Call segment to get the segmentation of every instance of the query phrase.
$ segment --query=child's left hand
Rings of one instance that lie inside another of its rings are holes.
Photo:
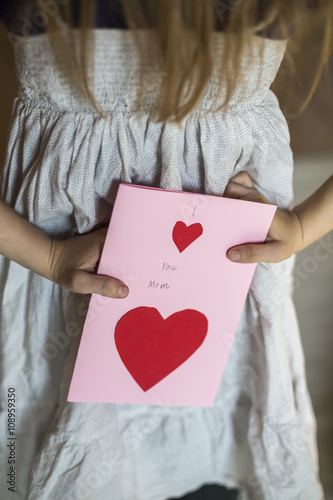
[[[96,274],[98,265],[102,252],[107,232],[107,227],[102,227],[85,234],[80,234],[73,237],[62,240],[51,240],[47,270],[44,276],[63,288],[77,293],[86,294],[96,293],[111,298],[125,298],[129,292],[127,285],[118,279],[108,276],[100,274]]]
[[[246,263],[263,262],[268,262],[273,263],[282,261],[298,251],[302,248],[303,239],[301,223],[296,212],[277,209],[268,233],[265,243],[249,243],[235,246],[228,250],[227,257],[234,262]],[[231,178],[225,190],[224,196],[248,201],[264,203],[270,202],[255,188],[250,176],[245,172],[241,172]]]

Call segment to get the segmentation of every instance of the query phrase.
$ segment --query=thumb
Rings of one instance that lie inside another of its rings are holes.
[[[248,263],[265,262],[274,263],[279,262],[285,258],[283,255],[284,253],[284,246],[282,242],[278,241],[274,241],[265,243],[257,244],[247,244],[233,247],[228,250],[227,255],[228,259],[234,262],[243,263]]]
[[[104,296],[112,298],[123,298],[127,297],[129,290],[127,286],[120,280],[108,276],[90,273],[82,270],[78,270],[75,275],[72,281],[72,285],[73,289],[76,293],[87,294],[95,293]]]

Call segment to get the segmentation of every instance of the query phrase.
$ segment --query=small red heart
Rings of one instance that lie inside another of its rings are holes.
[[[189,309],[179,311],[164,319],[156,308],[141,306],[127,312],[118,322],[115,329],[115,344],[121,359],[129,372],[141,388],[146,391],[158,383],[188,359],[199,347],[203,342],[206,336],[208,328],[208,322],[205,315],[195,310]]]
[[[175,243],[180,253],[184,250],[200,236],[203,232],[203,228],[201,224],[197,223],[187,226],[184,222],[178,221],[174,226],[172,235],[174,243]]]

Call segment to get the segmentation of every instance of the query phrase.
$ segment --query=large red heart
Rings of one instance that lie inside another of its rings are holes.
[[[189,309],[179,311],[164,319],[156,308],[141,306],[127,312],[118,322],[115,329],[115,344],[121,359],[129,372],[141,388],[146,391],[163,379],[188,359],[199,347],[203,342],[207,334],[208,322],[205,315],[195,310]]]
[[[180,253],[184,250],[203,233],[203,228],[200,223],[196,223],[188,226],[183,222],[177,221],[173,229],[172,237]]]

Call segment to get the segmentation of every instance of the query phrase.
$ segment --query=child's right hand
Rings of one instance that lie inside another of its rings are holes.
[[[228,250],[227,256],[231,261],[242,263],[269,262],[273,263],[282,261],[300,250],[303,244],[302,235],[302,230],[299,218],[294,211],[288,211],[277,209],[268,233],[265,243],[249,243],[235,246]],[[240,172],[231,179],[225,189],[224,196],[253,202],[265,203],[269,204],[269,201],[256,189],[250,176],[244,171]]]
[[[333,229],[333,176],[331,176],[320,188],[307,199],[290,211],[277,209],[268,233],[265,243],[252,243],[239,245],[228,250],[227,256],[230,260],[241,263],[268,262],[274,263],[282,261],[311,244]],[[243,170],[231,178],[224,192],[224,196],[248,201],[264,203],[270,203],[254,186],[252,178]]]
[[[105,296],[113,298],[125,298],[129,292],[128,287],[122,282],[115,278],[103,275],[97,275],[96,273],[103,247],[107,231],[107,228],[103,227],[90,233],[75,236],[65,240],[51,240],[50,252],[48,268],[46,277],[63,288],[77,293],[84,294],[96,293]]]

